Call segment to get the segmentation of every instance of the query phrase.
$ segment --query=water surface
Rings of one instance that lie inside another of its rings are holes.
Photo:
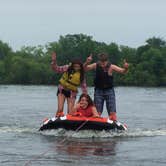
[[[52,117],[55,113],[57,104],[56,93],[57,88],[53,86],[7,86],[1,85],[0,88],[0,166],[19,166],[30,165],[37,166],[41,165],[56,166],[71,166],[76,165],[85,166],[89,165],[102,166],[110,165],[115,166],[147,166],[166,165],[166,157],[165,152],[166,146],[165,142],[166,138],[166,88],[148,88],[126,87],[119,87],[115,88],[117,104],[117,109],[118,119],[122,122],[126,123],[129,129],[127,132],[120,132],[120,133],[100,131],[101,132],[91,131],[84,131],[78,132],[61,130],[45,132],[39,132],[38,130],[44,117]],[[93,98],[93,88],[89,88],[89,93]],[[102,116],[108,116],[105,109]]]

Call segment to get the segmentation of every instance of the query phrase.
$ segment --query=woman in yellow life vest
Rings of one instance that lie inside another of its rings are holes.
[[[54,71],[58,73],[63,73],[63,74],[59,81],[58,89],[57,93],[58,99],[58,109],[56,113],[56,117],[64,116],[64,114],[63,112],[65,100],[67,99],[68,112],[73,108],[78,90],[78,86],[82,86],[81,87],[83,93],[87,93],[87,89],[86,82],[84,78],[84,69],[83,65],[80,60],[76,60],[72,61],[71,65],[58,66],[56,62],[56,52],[52,53],[52,59],[51,66]]]

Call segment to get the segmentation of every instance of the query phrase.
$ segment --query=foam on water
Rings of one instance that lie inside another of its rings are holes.
[[[4,127],[0,127],[0,133],[37,133],[38,131],[34,128],[22,127],[22,128],[15,126],[17,127],[6,126],[2,126]]]
[[[36,134],[40,134],[48,136],[63,137],[83,138],[100,138],[119,137],[144,137],[161,136],[165,136],[166,134],[166,128],[152,129],[143,129],[139,128],[135,129],[130,129],[127,131],[121,131],[117,130],[109,131],[100,131],[84,130],[76,131],[68,131],[64,129],[50,130],[42,131],[38,131],[38,129],[37,128],[23,127],[14,126],[10,126],[6,125],[8,126],[1,126],[0,129],[0,133],[23,133]]]
[[[142,137],[159,136],[165,136],[166,134],[166,129],[151,129],[153,130],[145,129],[140,129],[124,131],[95,131],[83,130],[78,132],[72,131],[67,131],[63,129],[58,129],[60,130],[53,130],[41,132],[40,133],[44,135],[60,137],[59,136],[71,137],[76,138],[101,138],[118,137]]]
[[[152,130],[146,129],[136,129],[128,132],[127,135],[129,137],[141,137],[148,136],[146,137],[155,136],[165,136],[166,134],[166,129],[160,129],[162,128],[158,129],[150,129]]]

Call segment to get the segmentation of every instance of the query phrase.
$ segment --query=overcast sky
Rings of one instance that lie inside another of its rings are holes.
[[[94,40],[109,43],[114,42],[120,45],[125,45],[131,47],[137,47],[144,44],[147,39],[154,36],[156,37],[160,37],[166,40],[166,0],[0,0],[0,40],[9,44],[14,50],[18,50],[23,46],[31,46],[44,45],[49,42],[58,41],[60,35],[73,34],[77,34],[81,33],[92,36]]]

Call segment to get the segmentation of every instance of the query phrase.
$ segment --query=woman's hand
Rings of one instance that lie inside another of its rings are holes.
[[[52,61],[51,64],[54,65],[56,64],[56,53],[54,51],[51,56]]]
[[[76,110],[77,109],[80,108],[80,102],[77,102],[75,105]]]
[[[56,53],[54,51],[51,56],[52,62],[55,62],[56,60]]]

